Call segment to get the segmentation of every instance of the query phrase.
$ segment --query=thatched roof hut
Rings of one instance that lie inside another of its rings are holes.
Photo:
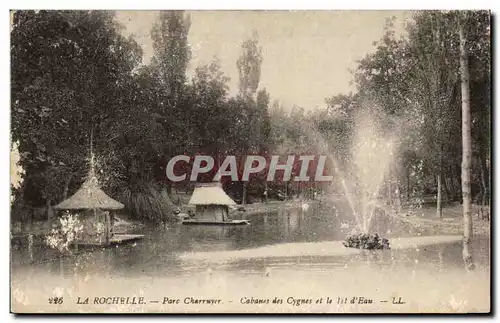
[[[218,181],[213,183],[199,183],[195,189],[190,199],[189,204],[196,205],[235,205],[236,203],[226,194],[222,188],[221,184]]]
[[[110,197],[100,189],[95,173],[92,168],[88,177],[79,190],[69,198],[55,206],[55,209],[64,210],[78,210],[82,217],[82,221],[84,228],[83,234],[77,240],[76,244],[109,245],[114,232],[113,228],[114,224],[114,211],[125,208],[123,204],[115,200]]]
[[[189,202],[189,204],[196,205],[196,213],[195,217],[197,221],[218,222],[225,221],[228,216],[228,206],[237,204],[223,191],[220,183],[217,182],[213,183],[201,183],[197,185]]]
[[[117,210],[125,208],[123,204],[113,199],[100,189],[97,179],[95,175],[90,175],[88,179],[83,184],[81,187],[74,195],[55,206],[56,209],[65,210],[80,210],[85,209],[89,210],[93,209],[108,210]]]

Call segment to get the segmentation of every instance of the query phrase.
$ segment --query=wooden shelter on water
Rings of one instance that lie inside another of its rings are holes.
[[[196,206],[195,217],[191,220],[186,220],[182,222],[185,224],[207,224],[224,225],[228,224],[231,225],[248,224],[248,220],[229,220],[228,216],[229,214],[229,206],[237,204],[224,192],[220,183],[218,182],[211,183],[198,183],[190,199],[189,204]]]
[[[79,214],[79,218],[83,225],[83,232],[75,241],[76,245],[105,246],[140,239],[144,236],[143,235],[115,234],[113,229],[114,223],[114,216],[116,211],[124,208],[124,205],[108,196],[99,186],[97,178],[92,168],[88,177],[79,190],[74,195],[55,206],[56,210],[69,210]]]

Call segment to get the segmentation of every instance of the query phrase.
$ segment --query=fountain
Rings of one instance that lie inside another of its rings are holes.
[[[352,140],[350,160],[347,167],[341,164],[331,152],[327,139],[310,125],[304,122],[300,125],[306,131],[318,154],[327,155],[332,164],[332,169],[335,174],[334,178],[337,182],[349,207],[352,222],[339,219],[340,229],[353,229],[352,233],[343,241],[296,242],[262,246],[257,248],[196,253],[186,252],[179,257],[184,261],[208,261],[220,263],[227,263],[242,260],[285,257],[290,258],[313,257],[334,257],[339,256],[346,257],[364,254],[363,249],[372,250],[378,250],[391,249],[395,250],[412,249],[430,245],[456,243],[461,240],[461,236],[431,236],[398,238],[392,237],[391,242],[374,231],[372,221],[379,212],[384,215],[415,226],[384,205],[379,197],[379,191],[383,186],[394,160],[394,153],[397,146],[397,131],[390,136],[383,135],[376,123],[367,114],[358,118],[356,124],[357,128]],[[327,195],[334,210],[334,194]]]
[[[377,233],[370,233],[370,224],[377,209],[383,210],[385,214],[392,215],[378,200],[379,191],[393,162],[395,145],[395,136],[384,135],[374,120],[367,114],[362,114],[356,120],[356,129],[352,144],[350,166],[347,172],[341,170],[335,156],[328,154],[338,181],[356,222],[355,232],[346,238],[343,246],[361,249],[389,249],[389,243],[387,239],[379,237]],[[321,134],[307,125],[308,131],[317,144],[320,152],[330,151],[327,143]]]
[[[353,188],[349,189],[345,177],[341,174],[336,161],[332,158],[335,171],[340,178],[342,188],[358,225],[359,232],[348,236],[343,244],[347,247],[363,249],[389,249],[389,241],[384,238],[379,238],[378,233],[369,233],[370,229],[370,224],[377,208],[379,208],[378,198],[379,190],[383,184],[390,167],[393,161],[394,138],[387,136],[382,136],[380,130],[371,118],[365,115],[358,119],[355,136],[353,142],[351,179],[356,183]]]

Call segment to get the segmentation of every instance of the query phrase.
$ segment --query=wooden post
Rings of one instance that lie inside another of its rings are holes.
[[[99,228],[99,219],[97,215],[97,213],[95,208],[93,208],[94,220],[95,227]],[[102,238],[101,234],[98,229],[97,232],[97,236],[99,240],[99,244],[103,243],[102,242]]]
[[[113,237],[114,233],[114,220],[116,212],[117,211],[110,211],[110,240]]]
[[[33,234],[29,233],[28,236],[28,250],[30,261],[31,262],[33,262]]]
[[[110,244],[111,228],[110,223],[111,221],[110,216],[110,212],[105,212],[104,216],[105,224],[105,244],[108,245]]]

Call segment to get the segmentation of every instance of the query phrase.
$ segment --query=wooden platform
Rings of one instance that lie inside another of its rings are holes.
[[[130,242],[142,239],[144,236],[145,235],[135,234],[115,234],[111,239],[110,243],[113,244],[118,244]]]
[[[182,224],[187,225],[214,225],[225,226],[230,225],[228,226],[235,225],[249,225],[251,221],[246,220],[242,220],[222,221],[205,221],[189,220],[186,220],[182,221]]]
[[[142,239],[145,235],[135,234],[114,234],[110,241],[109,245],[106,246],[104,243],[90,242],[78,242],[78,247],[102,247],[113,246],[121,244],[123,244],[135,241]]]

